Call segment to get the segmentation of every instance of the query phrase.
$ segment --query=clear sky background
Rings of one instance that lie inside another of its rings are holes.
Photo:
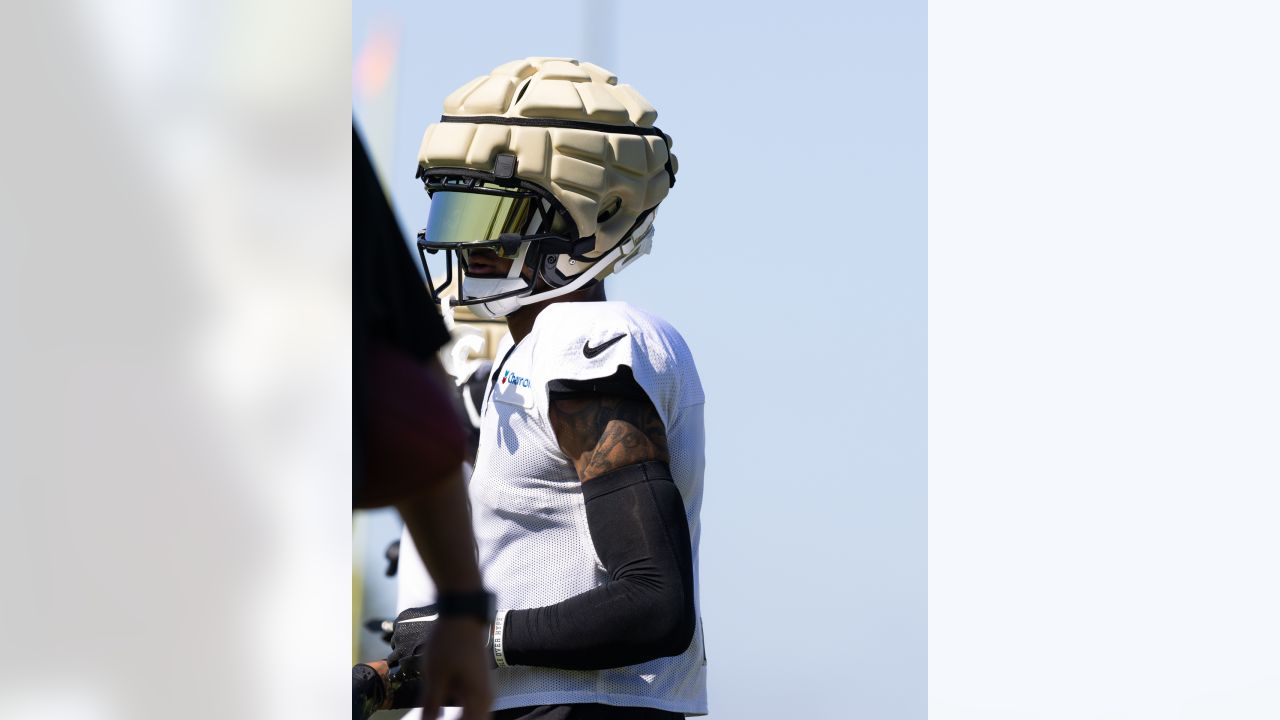
[[[673,136],[681,167],[678,183],[659,211],[653,253],[608,283],[610,295],[663,315],[683,333],[695,355],[706,392],[708,460],[701,554],[701,596],[708,646],[712,718],[829,717],[924,718],[926,710],[926,5],[918,1],[712,5],[699,3],[465,3],[358,2],[352,9],[352,55],[388,69],[361,71],[354,104],[407,235],[424,226],[428,201],[414,174],[420,137],[450,91],[507,60],[532,55],[585,56],[639,89],[659,110],[658,125]],[[394,53],[366,53],[374,40]]]

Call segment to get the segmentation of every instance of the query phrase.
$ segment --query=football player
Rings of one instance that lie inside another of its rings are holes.
[[[444,261],[444,281],[429,283],[436,300],[468,307],[482,317],[505,317],[508,329],[484,397],[476,465],[469,487],[480,565],[499,607],[490,634],[496,718],[675,718],[706,713],[705,662],[697,593],[697,564],[704,464],[703,393],[692,356],[682,337],[665,321],[624,302],[607,301],[603,281],[650,250],[655,210],[674,184],[677,168],[669,137],[654,125],[658,113],[638,92],[595,64],[566,59],[532,58],[508,63],[466,84],[446,99],[442,120],[427,129],[419,155],[419,175],[431,197],[430,215],[418,247]],[[393,639],[392,662],[411,656],[431,630],[431,608],[402,612]],[[456,301],[441,292],[451,283],[460,283]]]

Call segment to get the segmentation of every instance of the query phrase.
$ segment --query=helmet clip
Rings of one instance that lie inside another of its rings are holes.
[[[493,168],[493,173],[496,178],[505,179],[510,179],[514,177],[517,164],[517,160],[516,156],[512,154],[503,153],[496,156]]]
[[[594,236],[587,238],[580,238],[573,243],[570,253],[571,258],[586,259],[583,254],[590,251],[595,247],[595,241]]]

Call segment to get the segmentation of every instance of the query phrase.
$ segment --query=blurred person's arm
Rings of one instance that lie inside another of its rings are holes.
[[[437,604],[446,599],[476,597],[485,593],[476,556],[466,483],[460,458],[453,471],[430,480],[423,492],[396,506],[437,589]],[[487,717],[492,700],[488,674],[490,666],[488,643],[491,618],[486,614],[450,615],[446,604],[424,649],[423,685],[427,694],[423,701],[424,717],[435,717],[444,701],[462,706],[464,720],[476,720]],[[450,377],[433,357],[432,373],[439,384],[450,383]],[[461,428],[462,415],[453,395],[451,411]]]
[[[465,484],[460,467],[447,479],[433,483],[431,488],[413,501],[396,505],[437,588],[437,604],[451,597],[474,597],[485,593],[476,558]],[[464,707],[463,720],[479,720],[488,716],[492,698],[489,682],[490,663],[488,645],[490,619],[484,614],[449,614],[446,605],[436,623],[435,631],[426,643],[422,672],[427,695],[423,703],[425,717],[435,717],[444,701]]]
[[[428,716],[432,718],[445,695],[463,706],[465,720],[487,718],[492,700],[485,647],[490,623],[483,613],[455,612],[484,593],[475,553],[466,490],[461,470],[468,435],[452,382],[435,355],[450,336],[425,289],[361,141],[353,129],[353,315],[355,443],[354,454],[353,501],[354,507],[396,506],[438,588],[437,604],[444,608],[436,631],[423,648],[431,659],[421,667]]]
[[[465,483],[460,465],[454,472],[419,480],[420,491],[394,505],[403,518],[416,548],[437,587],[437,603],[429,608],[430,630],[406,642],[403,631],[388,660],[365,663],[377,673],[357,674],[368,698],[376,698],[364,717],[376,709],[424,706],[424,717],[434,717],[444,703],[463,707],[463,720],[480,720],[487,717],[493,699],[488,679],[491,662],[489,640],[492,600],[485,600],[483,610],[474,610],[474,599],[491,597],[485,592],[476,558]],[[389,671],[389,664],[400,663],[401,683],[395,682]],[[457,613],[456,608],[459,604],[473,606]],[[381,684],[375,690],[369,684]],[[397,623],[405,620],[403,612]]]
[[[451,425],[450,441],[458,443],[451,448],[449,469],[430,477],[419,477],[415,485],[420,492],[395,504],[423,561],[439,593],[471,593],[483,590],[482,579],[477,560],[466,483],[463,473],[462,456],[465,452],[466,434],[464,417],[456,394],[446,391],[447,412]],[[454,382],[436,357],[427,362],[426,371],[438,388],[453,388]],[[452,452],[458,453],[455,461]]]
[[[465,432],[442,368],[433,357],[424,368],[409,357],[388,349],[372,362],[368,378],[370,390],[363,479],[356,496],[360,503],[393,504],[404,520],[425,565],[437,587],[437,602],[447,606],[450,598],[474,598],[485,594],[476,557],[462,462]],[[486,648],[491,621],[482,613],[451,615],[444,611],[423,650],[421,676],[426,695],[420,702],[432,718],[446,697],[463,708],[463,720],[478,720],[488,716],[492,698],[489,682],[490,663]],[[394,695],[388,687],[384,694],[388,704]]]

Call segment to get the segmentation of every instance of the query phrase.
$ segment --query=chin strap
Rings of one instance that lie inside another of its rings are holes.
[[[631,238],[623,241],[593,263],[591,268],[576,277],[564,286],[525,296],[494,301],[493,304],[511,304],[510,309],[498,314],[490,307],[490,303],[481,303],[469,306],[477,314],[495,319],[507,316],[519,308],[563,296],[581,289],[600,276],[613,265],[613,273],[619,272],[629,266],[636,259],[648,253],[651,247],[654,228],[651,223],[638,238]],[[446,297],[441,300],[442,314],[446,315],[446,326],[452,328],[452,308],[445,309],[452,299]],[[513,274],[518,266],[513,262]]]
[[[619,272],[639,257],[649,252],[654,229],[651,225],[639,239],[630,239],[622,242],[595,262],[590,270],[584,272],[569,283],[559,288],[516,299],[520,306],[544,301],[571,293],[584,287],[616,262],[615,273]]]
[[[655,229],[651,224],[646,231],[637,239],[624,242],[622,246],[624,257],[619,260],[613,272],[619,273],[639,258],[649,253],[652,246],[652,238],[655,233]]]

